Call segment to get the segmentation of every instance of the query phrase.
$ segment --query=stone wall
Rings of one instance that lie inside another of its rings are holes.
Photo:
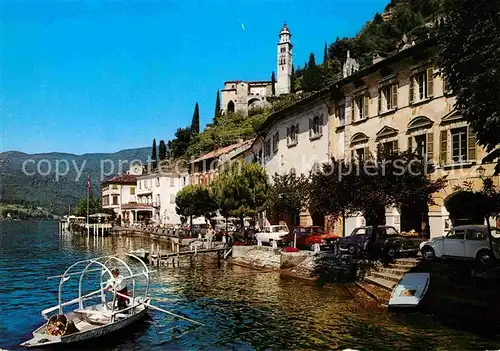
[[[302,251],[298,252],[281,252],[281,263],[280,268],[285,269],[295,267],[300,264],[308,258],[313,255],[313,251]]]
[[[280,249],[273,249],[272,247],[256,246],[246,246],[250,249],[241,249],[241,247],[233,247],[233,259],[235,263],[239,263],[250,266],[258,268],[272,268],[279,269],[281,264],[281,254]]]

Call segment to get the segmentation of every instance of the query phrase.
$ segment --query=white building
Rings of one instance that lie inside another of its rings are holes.
[[[255,161],[261,163],[271,178],[276,173],[280,175],[291,172],[307,175],[317,167],[329,161],[329,131],[328,124],[330,111],[328,105],[330,93],[328,89],[324,89],[284,109],[274,113],[265,121],[258,136],[255,140],[246,156],[246,161]],[[313,222],[323,226],[324,217],[313,218],[305,211],[300,217],[300,225],[309,225]]]
[[[151,209],[151,218],[155,224],[173,225],[181,224],[180,216],[176,212],[175,198],[179,190],[189,183],[189,176],[187,172],[167,171],[169,172],[159,172],[142,175],[137,178],[137,194],[138,204],[142,206],[149,206]]]
[[[268,105],[268,97],[272,97],[272,81],[250,81],[233,80],[224,82],[224,87],[221,91],[221,113],[242,111],[246,114],[249,109],[256,107],[264,107]],[[279,41],[277,45],[277,73],[275,87],[275,95],[287,94],[291,92],[292,60],[292,44],[290,40],[291,34],[285,23],[279,34]]]
[[[113,209],[116,215],[123,219],[123,207],[137,202],[136,191],[137,174],[125,174],[123,175],[117,176],[101,183],[101,191],[102,207],[105,209]]]

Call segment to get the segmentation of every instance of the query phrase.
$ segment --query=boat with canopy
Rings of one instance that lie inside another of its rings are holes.
[[[154,309],[170,315],[175,318],[185,320],[195,324],[204,325],[198,322],[152,305],[149,297],[150,275],[155,271],[150,271],[145,263],[138,257],[132,254],[127,254],[123,257],[115,256],[107,256],[79,261],[69,266],[62,275],[52,276],[46,279],[59,279],[58,304],[42,311],[42,316],[48,321],[33,332],[33,338],[20,345],[26,347],[35,347],[54,346],[58,344],[69,344],[88,340],[103,336],[124,328],[140,320],[146,316],[149,309]],[[63,288],[71,284],[67,282],[73,282],[72,288],[77,290],[78,294],[76,298],[63,302]],[[98,288],[87,293],[83,292],[98,284]],[[113,297],[109,298],[105,291],[109,288],[112,293]],[[127,289],[118,290],[121,285],[125,285]],[[126,303],[118,303],[121,298]],[[116,276],[119,271],[124,275]],[[101,301],[94,302],[89,302],[97,299]],[[70,310],[65,314],[65,308]]]

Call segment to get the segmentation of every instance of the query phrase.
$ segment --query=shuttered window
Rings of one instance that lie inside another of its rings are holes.
[[[410,104],[414,103],[415,99],[415,77],[411,76],[413,77],[410,77],[409,97],[409,100]]]
[[[368,118],[369,116],[369,97],[368,95],[364,95],[363,98],[363,104],[364,102],[363,109],[363,114],[362,118]]]
[[[433,156],[434,146],[434,138],[433,133],[428,133],[427,136],[427,160],[433,160],[434,154]]]
[[[434,96],[433,95],[433,91],[434,73],[434,67],[431,67],[427,69],[427,91],[426,98]]]
[[[378,92],[378,113],[380,114],[382,111],[382,99],[383,89],[379,89]]]
[[[475,133],[471,127],[468,127],[468,159],[469,161],[476,160],[476,138]]]
[[[442,165],[447,164],[447,158],[448,152],[447,148],[448,148],[447,144],[448,140],[448,131],[441,131],[440,136],[440,162]]]
[[[398,84],[396,83],[392,85],[392,94],[391,109],[397,109],[398,103]]]

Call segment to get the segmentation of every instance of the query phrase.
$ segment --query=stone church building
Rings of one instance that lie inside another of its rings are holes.
[[[268,97],[272,96],[272,81],[248,81],[232,80],[224,82],[224,87],[221,92],[221,103],[222,113],[242,111],[246,114],[249,109],[256,107],[264,107],[269,104]],[[287,94],[291,92],[292,60],[292,51],[291,34],[285,22],[279,34],[279,41],[277,45],[277,70],[275,88],[275,95]]]

